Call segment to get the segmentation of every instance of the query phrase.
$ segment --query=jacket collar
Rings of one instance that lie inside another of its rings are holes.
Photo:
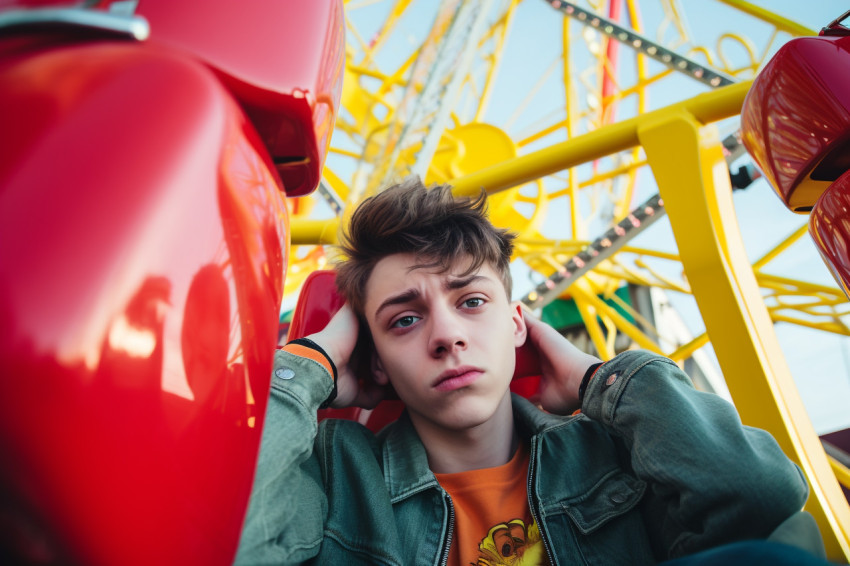
[[[426,489],[439,485],[428,465],[426,451],[406,411],[404,411],[397,421],[383,430],[380,434],[383,438],[383,470],[384,480],[391,499],[392,504]]]
[[[542,410],[525,398],[512,393],[512,399],[515,422],[521,438],[527,441],[531,441],[533,437],[544,432],[573,420],[574,417],[566,417],[547,413]]]
[[[426,451],[406,411],[396,421],[381,433],[384,480],[393,504],[419,492],[439,485],[434,475],[428,466]],[[543,412],[525,398],[512,394],[512,407],[518,432],[523,441],[530,444],[535,436],[553,427],[564,424],[566,420],[573,420]]]

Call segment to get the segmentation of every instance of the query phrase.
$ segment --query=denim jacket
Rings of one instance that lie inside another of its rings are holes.
[[[551,564],[648,564],[737,540],[765,537],[784,520],[800,510],[807,497],[807,483],[798,467],[785,457],[769,433],[742,425],[734,408],[718,396],[696,391],[687,377],[671,360],[643,351],[629,351],[602,365],[588,386],[580,414],[565,417],[546,414],[521,397],[513,397],[516,427],[530,449],[527,495]],[[406,415],[376,435],[356,422],[328,419],[317,425],[316,410],[332,389],[329,375],[317,362],[281,351],[275,354],[275,373],[293,378],[274,377],[254,488],[236,560],[236,564],[381,564],[405,566],[445,564],[452,538],[454,517],[452,502],[428,467],[425,449]]]

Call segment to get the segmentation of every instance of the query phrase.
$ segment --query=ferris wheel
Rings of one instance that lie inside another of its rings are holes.
[[[754,189],[757,174],[740,143],[737,117],[752,78],[776,50],[789,39],[818,32],[743,0],[684,3],[674,0],[591,0],[389,1],[346,1],[347,57],[342,102],[321,185],[314,196],[290,201],[292,244],[285,293],[294,297],[307,274],[331,262],[337,229],[359,200],[412,173],[429,183],[450,183],[459,195],[487,191],[492,222],[518,233],[514,266],[516,298],[563,326],[567,302],[573,321],[583,327],[584,346],[608,360],[620,349],[636,345],[702,368],[705,387],[731,395],[746,422],[769,429],[803,467],[815,489],[810,507],[834,552],[850,557],[850,515],[832,474],[848,474],[845,465],[824,458],[784,359],[788,352],[775,338],[773,325],[780,322],[816,336],[850,336],[850,304],[811,248],[806,247],[805,220],[786,212],[774,218],[766,188]],[[726,380],[710,374],[715,357]],[[684,309],[690,313],[687,325],[671,312]]]

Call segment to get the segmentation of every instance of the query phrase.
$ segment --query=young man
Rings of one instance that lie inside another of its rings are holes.
[[[346,259],[337,268],[337,284],[348,303],[321,332],[291,343],[275,354],[275,369],[256,481],[236,563],[249,564],[319,563],[324,564],[651,564],[748,539],[766,539],[773,531],[796,532],[795,524],[814,525],[800,510],[808,494],[805,479],[766,432],[742,426],[733,407],[715,395],[697,392],[673,361],[646,352],[628,351],[605,363],[576,349],[556,331],[512,304],[509,267],[513,236],[487,221],[484,199],[455,201],[448,186],[426,188],[417,180],[408,180],[364,202],[354,213],[343,240]],[[321,405],[372,407],[391,391],[407,405],[404,415],[377,435],[351,421],[326,420],[317,426],[316,411]],[[541,409],[509,392],[517,348],[528,339],[537,350],[542,371]],[[762,544],[754,550],[800,559],[795,548]],[[731,561],[723,552],[742,557],[752,548],[724,547],[711,560]],[[353,368],[366,355],[370,376],[355,375]],[[371,344],[364,350],[355,347],[359,340]]]

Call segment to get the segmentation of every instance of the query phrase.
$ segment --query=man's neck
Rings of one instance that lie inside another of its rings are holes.
[[[455,473],[504,465],[512,458],[518,446],[519,438],[514,422],[510,395],[508,394],[490,419],[478,426],[460,431],[441,428],[411,414],[411,419],[416,430],[425,447],[430,469],[436,473]]]

